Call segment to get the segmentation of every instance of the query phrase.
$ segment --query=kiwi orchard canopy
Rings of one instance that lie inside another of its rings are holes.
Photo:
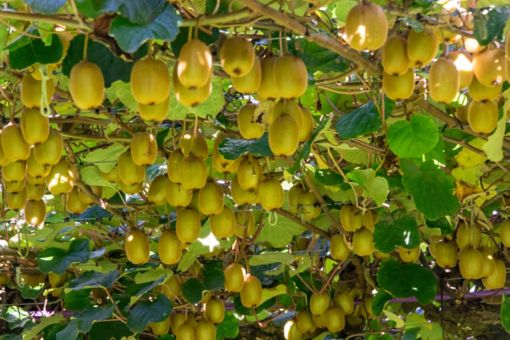
[[[282,339],[366,338],[371,339],[482,337],[502,340],[510,329],[510,285],[507,281],[510,238],[510,6],[506,0],[389,1],[385,0],[300,1],[222,0],[168,2],[163,0],[99,1],[25,1],[7,2],[0,11],[1,76],[0,98],[3,115],[0,137],[1,186],[0,339]]]

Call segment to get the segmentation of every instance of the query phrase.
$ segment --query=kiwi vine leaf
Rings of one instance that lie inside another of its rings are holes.
[[[199,339],[396,339],[507,338],[510,331],[510,286],[507,279],[510,256],[510,8],[508,0],[242,0],[167,1],[163,0],[18,0],[5,2],[0,10],[0,106],[3,110],[0,134],[0,339]]]

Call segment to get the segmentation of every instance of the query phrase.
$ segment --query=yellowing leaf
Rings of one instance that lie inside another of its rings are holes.
[[[451,174],[457,181],[461,181],[471,185],[477,185],[479,179],[484,173],[483,169],[487,167],[482,164],[466,168],[464,167],[458,167],[452,170]]]
[[[502,161],[504,156],[503,153],[503,141],[505,133],[506,121],[507,118],[505,113],[498,122],[497,127],[493,134],[489,137],[486,143],[484,144],[483,149],[489,160],[496,162]]]
[[[458,164],[466,168],[482,164],[488,159],[484,156],[474,152],[468,148],[464,148],[455,158]],[[469,144],[479,149],[483,148],[486,141],[480,138],[472,140]]]
[[[280,295],[287,294],[287,286],[283,284],[280,284],[275,287],[271,288],[263,288],[262,291],[262,299],[261,304],[270,299],[276,296]]]

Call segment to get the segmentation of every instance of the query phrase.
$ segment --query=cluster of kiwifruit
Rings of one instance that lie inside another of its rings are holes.
[[[388,23],[383,9],[378,5],[365,1],[351,9],[346,20],[345,29],[346,41],[357,50],[375,50],[382,48],[381,54],[383,67],[382,90],[390,99],[403,100],[410,98],[413,94],[415,86],[415,69],[429,67],[428,94],[435,102],[450,104],[457,98],[460,92],[467,88],[471,101],[467,106],[457,109],[457,117],[463,122],[468,123],[473,131],[484,134],[491,133],[496,127],[498,116],[498,108],[497,101],[504,81],[510,79],[510,36],[507,37],[505,47],[500,47],[493,43],[486,47],[482,47],[472,38],[463,39],[457,34],[435,27],[425,27],[420,31],[413,29],[401,34],[396,33],[387,38]],[[473,17],[471,13],[461,9],[454,8],[452,13],[444,10],[452,25],[459,28],[473,29]],[[444,53],[436,59],[441,42],[445,44]],[[448,44],[455,44],[459,48],[449,53]]]

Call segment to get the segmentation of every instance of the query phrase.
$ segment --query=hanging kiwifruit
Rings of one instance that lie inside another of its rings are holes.
[[[149,241],[148,237],[140,230],[131,230],[126,234],[125,239],[124,247],[127,259],[132,263],[136,265],[140,265],[146,263],[149,259],[150,254]]]
[[[47,116],[42,115],[39,109],[29,109],[25,108],[22,112],[20,120],[20,127],[22,135],[24,139],[28,144],[32,145],[45,142],[48,137],[50,132],[49,125],[49,120]]]
[[[196,339],[205,340],[216,340],[216,326],[211,322],[205,321],[201,321],[197,323],[195,327],[195,335]]]
[[[69,80],[69,90],[74,104],[79,108],[83,110],[91,109],[99,107],[103,101],[105,92],[104,79],[100,68],[95,64],[85,61],[83,61],[73,66],[71,70]]]
[[[440,58],[432,64],[429,73],[428,88],[430,97],[436,102],[449,103],[453,101],[459,92],[460,80],[459,73],[453,61],[446,58]]]
[[[50,173],[46,179],[47,187],[52,194],[57,195],[71,192],[74,185],[75,175],[72,166],[70,162],[64,159],[63,158],[60,162],[53,166]]]
[[[498,230],[501,241],[504,247],[510,247],[510,220],[506,220],[501,223]]]
[[[37,183],[30,183],[27,181],[25,185],[25,187],[27,195],[27,199],[30,200],[38,200],[42,199],[46,189],[46,187],[45,183],[35,184]]]
[[[221,239],[228,238],[234,235],[236,222],[234,212],[228,207],[224,207],[221,213],[210,217],[210,222],[211,230],[214,235],[217,239]]]
[[[131,184],[143,182],[145,178],[145,167],[138,165],[134,163],[129,150],[127,150],[118,157],[117,167],[118,175],[120,180],[127,184]]]
[[[368,229],[363,227],[355,232],[353,236],[352,243],[353,251],[356,255],[361,256],[367,256],[373,253],[375,249],[373,237],[373,233]]]
[[[343,292],[338,292],[335,296],[333,300],[334,305],[335,305],[340,308],[341,308],[344,313],[344,314],[349,315],[353,313],[355,308],[355,304],[354,297],[352,293],[353,292],[345,291],[341,291]]]
[[[245,279],[244,285],[240,293],[241,302],[244,307],[249,308],[256,307],[261,303],[262,299],[262,288],[261,283],[257,277],[250,274],[249,273]]]
[[[258,160],[249,155],[241,160],[237,173],[237,182],[240,188],[244,190],[253,192],[257,189],[260,182],[262,178],[262,169],[260,164]]]
[[[282,207],[283,203],[283,189],[280,183],[277,179],[273,178],[262,181],[259,185],[257,193],[258,195],[257,199],[260,203],[263,209],[269,211],[277,209]]]
[[[291,116],[295,121],[299,129],[303,124],[303,112],[301,108],[296,100],[279,100],[274,106],[272,110],[268,112],[268,114],[264,116],[265,123],[269,126],[280,116],[283,114],[287,114]]]
[[[84,212],[88,207],[88,204],[85,204],[80,200],[78,191],[78,187],[75,186],[71,191],[66,197],[65,204],[65,208],[67,212],[75,214],[80,214]]]
[[[47,177],[51,170],[51,165],[47,164],[42,164],[40,163],[35,159],[34,152],[32,152],[29,158],[26,163],[26,166],[27,174],[35,178],[43,178]]]
[[[403,37],[399,36],[393,36],[387,40],[382,50],[382,65],[385,73],[394,76],[400,76],[406,73],[410,67],[410,63],[407,54],[407,42]]]
[[[346,260],[350,253],[350,250],[347,245],[342,235],[338,234],[331,237],[330,246],[330,253],[332,258],[338,261],[342,261]]]
[[[199,235],[200,231],[201,222],[200,221],[200,214],[196,210],[188,208],[181,208],[177,210],[176,225],[176,232],[177,236],[182,243],[187,244],[191,243],[197,239]]]
[[[105,172],[101,170],[100,171],[101,177],[110,182],[115,183],[118,181],[118,176],[117,165],[114,165],[110,170]]]
[[[175,183],[180,183],[181,181],[180,165],[183,159],[184,159],[184,155],[180,149],[175,149],[177,150],[172,151],[167,161],[167,174],[170,180],[171,181]]]
[[[8,208],[14,210],[19,210],[23,209],[25,205],[27,200],[27,195],[26,190],[25,188],[20,191],[16,192],[9,192],[5,191],[4,195],[5,199],[5,202]]]
[[[350,232],[355,232],[363,226],[363,221],[361,211],[354,206],[349,204],[346,204],[341,207],[339,215],[340,221],[342,226],[345,231]]]
[[[310,312],[305,310],[302,310],[297,313],[296,318],[296,324],[301,333],[305,334],[308,333],[312,333],[316,330],[317,326],[314,324],[312,316]]]
[[[2,181],[3,189],[8,192],[18,192],[24,189],[25,187],[25,180],[15,181],[7,181],[4,179],[2,179]]]
[[[469,104],[468,111],[468,122],[471,129],[475,132],[479,133],[488,134],[492,132],[496,128],[498,119],[498,107],[496,102],[491,100],[485,100],[483,101],[473,101]]]
[[[491,275],[487,277],[482,279],[482,282],[486,290],[487,289],[499,289],[505,287],[506,279],[507,275],[506,268],[504,261],[499,259],[495,259],[495,267]]]
[[[237,211],[235,214],[235,233],[238,238],[244,239],[248,237],[252,237],[255,232],[255,217],[252,211]]]
[[[25,204],[24,211],[25,219],[27,223],[34,226],[38,226],[44,222],[46,215],[46,203],[42,200],[27,200]]]
[[[29,73],[25,73],[23,77],[20,86],[20,97],[23,104],[26,108],[38,108],[41,106],[42,92],[42,81],[37,80],[32,77]],[[55,87],[53,80],[50,79],[46,81],[46,99],[48,103],[49,103],[54,93]]]
[[[173,76],[173,85],[176,98],[178,102],[185,106],[190,107],[194,107],[202,103],[209,97],[212,92],[212,83],[210,78],[203,86],[197,87],[185,87],[180,81],[177,75],[177,68],[175,66]]]
[[[26,162],[24,161],[12,161],[14,162],[9,162],[9,163],[2,167],[2,179],[6,180],[7,181],[21,181],[25,178],[26,166]]]
[[[143,188],[143,182],[128,184],[119,179],[116,184],[120,191],[121,191],[126,194],[130,195],[134,195],[140,192]]]
[[[439,49],[439,41],[433,29],[424,28],[422,31],[410,30],[407,41],[407,55],[410,62],[410,67],[422,67],[427,65],[433,60],[437,53]]]
[[[6,165],[9,161],[9,160],[6,155],[6,154],[3,149],[1,141],[1,137],[0,140],[0,166],[2,166]],[[1,129],[0,131],[0,137],[1,135]]]
[[[312,293],[310,297],[309,304],[309,309],[312,315],[319,315],[324,313],[328,308],[330,304],[330,297],[327,291],[321,293],[317,292]]]
[[[158,244],[158,254],[161,262],[167,265],[170,265],[178,263],[181,257],[182,253],[182,246],[181,242],[174,231],[166,230],[161,233]]]
[[[321,209],[319,203],[315,194],[311,192],[303,192],[299,198],[298,209],[298,213],[301,218],[305,221],[310,221],[319,216],[321,212]]]
[[[152,332],[155,336],[163,336],[169,333],[171,325],[171,321],[169,316],[162,321],[158,322],[152,322],[148,325]]]
[[[0,136],[1,142],[4,152],[6,159],[11,162],[19,160],[27,160],[30,155],[30,146],[24,139],[19,125],[12,122],[3,128]]]
[[[170,181],[169,182],[168,176],[164,175],[159,175],[153,179],[149,187],[149,190],[147,194],[147,199],[151,202],[157,205],[162,205],[167,203],[167,187]]]
[[[311,111],[307,108],[303,106],[300,106],[300,107],[302,114],[302,122],[300,127],[299,128],[299,140],[300,142],[304,142],[310,139],[314,128],[314,122],[313,117]]]
[[[225,307],[223,301],[217,298],[212,298],[206,302],[205,307],[205,315],[208,320],[214,323],[218,324],[223,322],[225,314]]]
[[[452,241],[442,241],[435,244],[432,252],[432,247],[430,248],[432,256],[435,258],[437,265],[443,268],[452,268],[456,266],[458,257],[458,249],[456,243]]]
[[[299,127],[294,119],[288,114],[281,114],[269,127],[268,135],[269,145],[272,152],[275,156],[292,156],[296,152],[299,142]]]
[[[231,182],[231,187],[230,191],[231,191],[232,198],[237,205],[251,204],[255,204],[257,201],[257,194],[255,189],[250,191],[245,190],[240,187],[237,176],[234,176]]]
[[[78,187],[78,194],[79,200],[83,203],[87,205],[91,205],[96,203],[96,198],[100,198],[102,195],[102,188],[104,187],[98,186],[84,186],[94,195],[91,195],[85,191],[85,188]]]
[[[255,104],[245,104],[239,111],[237,118],[237,123],[241,137],[245,139],[259,139],[263,135],[265,130],[264,126],[261,122],[257,121],[257,117],[255,117],[255,111],[257,107]]]
[[[401,100],[408,99],[413,93],[415,85],[415,74],[413,68],[409,68],[405,74],[401,76],[393,76],[383,72],[382,89],[388,98],[395,100]]]
[[[179,147],[185,158],[191,155],[203,159],[207,159],[209,153],[207,141],[205,137],[197,131],[191,130],[182,134],[179,139]]]
[[[480,277],[485,278],[489,277],[494,271],[496,267],[496,260],[492,251],[488,249],[481,249],[482,256],[483,258],[482,271],[480,275]]]
[[[489,48],[484,51],[476,55],[473,60],[473,71],[475,76],[482,85],[487,86],[499,86],[506,80],[506,64],[507,62],[504,50],[500,48]]]
[[[462,89],[470,85],[474,77],[473,71],[473,67],[471,57],[467,52],[461,51],[453,51],[448,54],[448,59],[452,60],[456,68],[459,73],[459,88]]]
[[[224,282],[225,290],[229,292],[238,293],[236,292],[241,292],[244,286],[245,282],[245,270],[241,264],[237,263],[232,263],[224,269],[224,275],[225,279]]]
[[[499,97],[502,89],[502,85],[492,86],[486,86],[480,83],[476,77],[474,76],[468,88],[468,92],[470,96],[474,101],[495,100]]]
[[[37,162],[41,164],[47,164],[52,165],[56,164],[60,161],[62,152],[64,148],[63,139],[59,131],[52,129],[51,128],[49,136],[46,141],[40,144],[36,144],[33,149],[34,157]]]
[[[221,187],[217,183],[213,181],[209,181],[204,187],[199,190],[198,195],[198,208],[201,213],[205,215],[216,215],[221,213],[224,207],[223,195],[223,191]]]
[[[182,86],[188,88],[198,88],[203,87],[210,81],[212,70],[212,56],[209,47],[198,39],[192,39],[185,43],[181,48],[176,65],[176,73],[179,81]]]
[[[214,167],[218,172],[223,173],[236,173],[239,167],[240,161],[241,163],[241,158],[237,158],[233,160],[227,159],[219,152],[219,146],[225,137],[223,133],[219,133],[216,137],[212,152],[212,162]]]
[[[183,159],[180,165],[180,173],[181,183],[184,188],[190,190],[199,189],[203,188],[206,184],[208,175],[207,168],[204,160],[194,156],[190,156]]]
[[[188,206],[191,202],[193,196],[192,191],[187,189],[183,188],[181,184],[175,183],[170,181],[167,185],[166,192],[166,198],[169,205],[176,207],[184,207]]]
[[[255,55],[255,51],[252,45],[246,38],[234,36],[225,40],[221,47],[219,52],[221,65],[226,73],[232,77],[241,77],[245,76],[250,72],[254,65],[256,57]]]
[[[133,163],[139,166],[150,165],[154,163],[156,159],[157,155],[158,148],[157,143],[155,136],[151,133],[147,132],[138,132],[133,135],[130,144],[131,155]]]
[[[138,103],[138,111],[141,118],[146,121],[152,121],[161,122],[167,117],[169,109],[169,97],[162,102],[153,104],[147,104],[149,105]]]
[[[302,96],[306,91],[308,84],[308,73],[306,65],[301,58],[294,56],[283,56],[276,59],[274,66],[274,78],[278,89],[279,97],[286,98],[296,98]]]
[[[337,333],[342,331],[345,327],[345,316],[343,310],[338,307],[331,307],[325,312],[326,318],[326,325],[329,332],[333,333]]]
[[[296,321],[291,319],[289,321],[288,319],[284,325],[283,334],[285,340],[301,340],[303,339],[303,335],[302,333],[297,326]]]
[[[262,100],[269,99],[274,99],[279,98],[279,90],[276,84],[274,71],[276,66],[277,57],[268,57],[261,60],[261,82],[257,92],[258,97]]]
[[[256,58],[253,65],[252,69],[245,75],[241,77],[231,77],[232,85],[238,92],[248,94],[252,93],[256,93],[259,89],[261,83],[262,75],[262,68],[260,60]]]
[[[458,258],[459,264],[459,269],[461,274],[463,278],[468,279],[477,279],[481,278],[482,271],[483,259],[482,253],[478,250],[472,247],[468,247],[460,251]]]
[[[388,30],[388,22],[383,9],[378,5],[368,1],[364,1],[351,8],[345,20],[345,29],[346,39],[350,46],[359,51],[366,50],[376,50],[383,46],[387,38]]]
[[[411,248],[399,247],[397,249],[400,259],[404,262],[416,262],[419,258],[421,252],[420,247]]]
[[[136,61],[134,64],[131,71],[130,78],[131,92],[135,100],[139,103],[147,105],[159,103],[163,102],[168,98],[170,89],[170,77],[167,67],[164,62],[151,58],[147,58]]]
[[[456,242],[459,249],[461,250],[468,247],[478,248],[480,244],[481,236],[481,230],[476,224],[461,222],[457,228],[456,235]]]

